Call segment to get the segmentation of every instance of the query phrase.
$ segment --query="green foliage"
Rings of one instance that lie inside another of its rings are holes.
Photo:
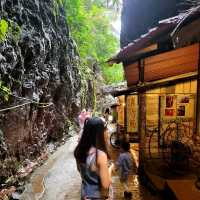
[[[107,66],[106,67],[105,61],[109,58],[114,54],[115,54],[118,48],[118,42],[117,38],[113,34],[111,29],[111,25],[112,19],[115,17],[112,11],[107,8],[107,4],[108,4],[107,0],[66,0],[65,4],[66,8],[67,20],[69,24],[71,33],[74,40],[76,41],[81,59],[84,64],[87,58],[92,58],[96,60],[101,66],[102,72],[103,70],[103,75],[108,82],[113,81],[121,81],[123,77],[122,72],[120,76],[120,66],[118,69],[118,79],[113,79],[113,74],[111,73],[112,69],[114,74],[117,69],[114,68],[106,70]]]
[[[7,22],[6,20],[2,19],[0,22],[0,41],[4,41],[6,38],[10,38],[16,42],[20,39],[21,31],[21,27],[20,29],[19,25],[12,21]]]
[[[122,82],[120,81],[124,80],[123,67],[122,65],[118,64],[114,64],[112,67],[108,66],[103,66],[103,74],[105,74],[104,78],[108,84],[117,83]]]
[[[1,41],[5,40],[7,31],[8,31],[8,22],[6,20],[2,19],[1,21],[0,19],[0,41]]]
[[[4,86],[2,82],[0,80],[0,97],[1,97],[6,101],[8,101],[9,97],[11,93],[10,89]]]

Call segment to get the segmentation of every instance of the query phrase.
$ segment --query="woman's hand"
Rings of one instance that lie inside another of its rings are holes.
[[[112,161],[109,167],[109,169],[111,172],[114,171],[115,167],[114,163]]]

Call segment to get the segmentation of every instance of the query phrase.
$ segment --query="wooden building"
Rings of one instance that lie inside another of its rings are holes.
[[[157,27],[150,30],[147,34],[143,35],[123,49],[115,56],[108,61],[109,64],[122,62],[124,67],[124,72],[128,87],[127,89],[114,94],[114,96],[120,96],[124,95],[125,100],[124,113],[124,124],[126,133],[137,133],[139,137],[140,153],[140,169],[144,170],[148,173],[167,178],[176,173],[185,175],[195,168],[200,166],[200,149],[198,149],[200,145],[200,94],[199,90],[200,86],[199,78],[200,58],[200,8],[198,7],[190,10],[186,13],[159,22]]]

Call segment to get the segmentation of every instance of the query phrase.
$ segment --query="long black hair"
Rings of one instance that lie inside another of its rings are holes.
[[[108,155],[107,149],[106,147],[104,133],[105,129],[105,125],[102,119],[97,117],[93,117],[93,118],[86,119],[84,126],[82,136],[76,148],[75,147],[74,155],[78,163],[85,163],[86,161],[87,156],[88,152],[91,147],[95,147],[95,148],[100,150],[104,152]]]

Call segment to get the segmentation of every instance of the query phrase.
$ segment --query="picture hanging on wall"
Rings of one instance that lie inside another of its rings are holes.
[[[175,112],[175,110],[173,109],[165,109],[165,116],[169,116],[170,117],[174,116]]]
[[[183,96],[179,98],[179,102],[177,103],[189,103],[189,96]]]
[[[172,108],[174,104],[174,96],[166,96],[166,108]]]
[[[185,116],[186,108],[185,110],[185,105],[180,105],[179,107],[178,105],[177,112],[177,116],[181,116],[181,117]]]

